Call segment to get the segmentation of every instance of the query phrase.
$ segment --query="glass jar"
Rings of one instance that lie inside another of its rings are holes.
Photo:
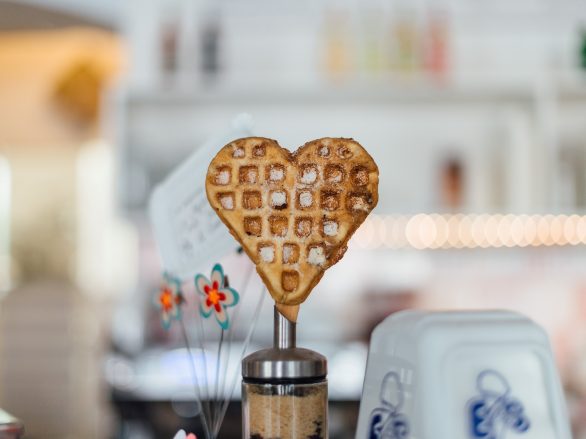
[[[328,407],[327,360],[317,352],[295,346],[295,324],[287,320],[275,308],[275,341],[273,347],[256,352],[246,357],[242,363],[243,382],[242,387],[243,439],[328,439]]]

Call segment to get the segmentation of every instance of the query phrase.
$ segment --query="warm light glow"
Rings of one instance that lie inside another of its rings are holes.
[[[580,221],[580,217],[577,215],[572,215],[565,221],[564,234],[565,238],[569,245],[576,245],[580,243],[580,239],[579,239],[577,231],[578,225]]]
[[[564,224],[567,217],[564,215],[560,215],[562,216],[552,217],[550,224],[550,235],[552,239],[554,245],[563,245],[567,243],[564,234]]]
[[[425,215],[421,214],[416,215],[409,220],[406,227],[406,235],[408,243],[413,247],[417,249],[421,249],[426,248],[425,244],[421,238],[421,232],[424,226],[423,227],[422,221]]]
[[[498,231],[499,225],[503,215],[498,215],[493,215],[488,218],[486,222],[486,226],[484,231],[488,246],[493,247],[502,247],[502,242],[500,241]]]
[[[355,245],[361,248],[369,248],[370,243],[374,236],[374,217],[372,217],[361,226],[356,232],[352,240],[352,245]]]
[[[586,216],[584,216],[579,219],[576,230],[578,243],[586,244]]]
[[[388,216],[383,219],[382,226],[387,230],[383,239],[383,245],[388,248],[399,248],[403,247],[405,243],[403,237],[404,239],[404,224],[399,216]]]
[[[418,214],[413,216],[383,215],[374,215],[368,218],[363,226],[359,228],[353,241],[360,247],[372,249],[382,247],[398,249],[408,246],[417,249],[487,248],[510,247],[579,245],[586,244],[586,216],[572,215],[504,215],[498,214],[490,215],[458,214],[450,215],[428,214]]]
[[[458,222],[458,236],[461,246],[469,248],[474,248],[476,245],[472,235],[472,227],[474,216],[467,215],[461,217]]]
[[[10,238],[11,200],[11,192],[12,192],[10,168],[7,160],[0,156],[0,293],[9,290],[11,281],[11,271]]]
[[[462,248],[461,242],[459,238],[459,223],[461,219],[462,215],[455,215],[457,216],[452,216],[448,218],[447,222],[448,226],[448,239],[445,248]]]
[[[375,237],[373,241],[374,248],[383,247],[387,233],[387,229],[385,226],[385,221],[384,217],[380,216],[376,216],[373,218],[375,227]]]
[[[448,228],[448,224],[446,220],[443,216],[436,214],[431,215],[431,220],[435,223],[436,233],[434,242],[431,248],[440,248],[445,245],[447,241],[449,232]]]
[[[538,218],[538,222],[537,237],[536,241],[533,245],[551,245],[552,242],[550,236],[551,236],[550,231],[550,215],[545,215],[547,216]]]
[[[498,237],[501,244],[507,247],[513,247],[513,242],[511,234],[511,227],[513,220],[513,215],[505,215],[500,221],[498,227]]]
[[[487,215],[479,215],[474,218],[471,228],[472,237],[474,241],[475,246],[479,246],[485,248],[489,246],[486,236],[485,230],[488,217]]]
[[[114,178],[115,164],[115,157],[111,146],[101,141],[95,141],[82,146],[77,161],[77,220],[76,279],[83,292],[97,297],[127,291],[135,285],[137,276],[136,267],[136,253],[137,245],[134,229],[116,215]]]
[[[396,221],[393,228],[393,234],[396,238],[395,244],[397,248],[402,248],[408,245],[406,237],[406,229],[408,221],[408,217],[404,216],[400,216],[396,218]]]
[[[436,224],[433,220],[429,215],[422,215],[420,225],[419,236],[421,244],[426,248],[430,248],[434,245],[437,235],[437,229]]]
[[[521,243],[522,246],[527,246],[531,245],[535,242],[537,235],[537,220],[533,217],[528,216],[524,216],[523,225],[523,239]]]
[[[122,38],[113,32],[86,27],[71,27],[69,28],[33,31],[0,32],[0,70],[2,78],[0,83],[0,130],[3,145],[71,145],[79,142],[85,135],[80,122],[79,113],[70,112],[56,102],[64,102],[58,99],[61,81],[66,78],[68,72],[80,72],[81,81],[74,81],[69,90],[73,92],[70,97],[75,96],[74,101],[83,105],[89,102],[93,83],[106,86],[114,80],[122,70],[125,57]],[[92,67],[91,77],[84,76],[89,62]]]
[[[524,232],[526,216],[522,215],[520,216],[513,216],[512,221],[510,225],[510,234],[511,242],[513,246],[518,246],[523,247],[527,244],[524,243]]]

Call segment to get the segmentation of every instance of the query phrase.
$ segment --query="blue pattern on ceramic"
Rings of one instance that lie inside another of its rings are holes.
[[[477,388],[479,395],[470,400],[468,404],[470,419],[470,438],[475,439],[505,439],[507,432],[525,433],[531,428],[530,420],[525,414],[522,402],[511,396],[511,388],[504,376],[495,370],[484,370],[477,376]],[[489,388],[489,380],[498,385],[498,389]]]
[[[406,416],[399,411],[403,406],[404,396],[402,385],[398,374],[394,372],[388,372],[382,380],[380,398],[381,406],[374,409],[371,415],[369,434],[369,439],[407,439],[410,432],[409,422]],[[384,390],[388,387],[389,384],[394,384],[397,390],[398,402],[394,404],[388,400],[384,394]]]

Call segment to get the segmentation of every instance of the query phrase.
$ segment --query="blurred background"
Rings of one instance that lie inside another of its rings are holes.
[[[302,309],[299,321],[300,343],[326,354],[330,364],[331,438],[353,438],[370,331],[386,314],[406,308],[444,309],[503,308],[523,312],[545,327],[553,342],[577,439],[586,438],[586,8],[581,0],[308,1],[212,0],[0,0],[0,407],[24,420],[29,438],[166,438],[180,427],[198,429],[195,413],[184,398],[180,333],[163,331],[151,300],[161,285],[161,265],[147,213],[149,191],[211,136],[225,131],[236,114],[246,112],[254,117],[254,132],[294,149],[308,140],[326,136],[352,137],[367,147],[381,170],[380,205],[356,235],[345,258],[328,272]],[[271,339],[272,309],[265,301],[251,348],[267,346]],[[233,285],[242,284],[248,262],[234,251],[222,261],[233,273]],[[239,437],[238,390],[227,416],[223,437]],[[260,280],[254,275],[250,288],[260,292]],[[236,328],[236,339],[243,339],[247,327]]]

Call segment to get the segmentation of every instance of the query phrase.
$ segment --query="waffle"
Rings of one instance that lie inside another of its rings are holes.
[[[273,140],[256,136],[236,140],[223,147],[209,165],[206,184],[207,197],[211,205],[255,264],[258,272],[276,303],[286,305],[297,305],[304,301],[328,268],[340,260],[347,248],[347,242],[378,202],[378,169],[374,161],[361,145],[352,139],[324,138],[308,142],[293,154]]]

